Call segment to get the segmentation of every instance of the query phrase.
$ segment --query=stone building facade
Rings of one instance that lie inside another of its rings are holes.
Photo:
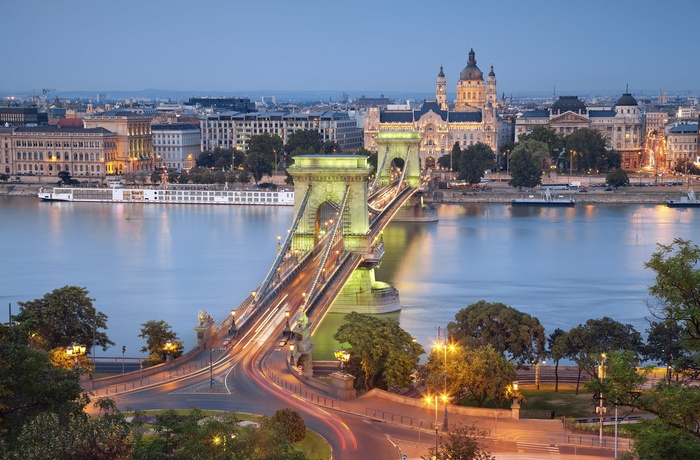
[[[543,126],[551,128],[562,136],[566,136],[581,128],[588,128],[597,130],[606,139],[606,149],[619,151],[622,157],[622,169],[636,170],[649,164],[648,158],[644,159],[643,150],[644,137],[642,115],[636,100],[631,94],[626,92],[619,98],[613,107],[589,107],[576,96],[562,96],[548,109],[529,111],[519,115],[515,123],[515,138],[517,142],[520,136],[530,133],[535,126]]]
[[[436,82],[435,100],[426,100],[420,108],[412,110],[384,110],[375,107],[368,110],[364,125],[364,148],[377,151],[377,134],[382,131],[408,131],[419,132],[421,136],[420,153],[421,167],[435,167],[438,158],[449,153],[456,142],[463,148],[478,143],[488,144],[496,153],[498,148],[498,125],[496,76],[492,65],[485,82],[482,72],[477,65],[473,48],[469,53],[467,65],[460,74],[456,87],[456,98],[453,104],[449,104],[447,94],[447,80],[441,65]]]

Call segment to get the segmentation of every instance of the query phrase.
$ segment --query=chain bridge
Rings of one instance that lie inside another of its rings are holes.
[[[372,179],[374,169],[366,157],[357,155],[304,155],[295,157],[295,162],[288,170],[295,182],[295,200],[293,221],[284,238],[279,238],[277,255],[262,283],[239,305],[232,311],[230,317],[216,329],[221,331],[227,325],[229,333],[241,334],[249,321],[262,315],[269,321],[284,321],[287,333],[300,332],[298,355],[310,354],[310,336],[328,312],[386,313],[400,309],[399,294],[394,287],[376,280],[373,272],[384,254],[382,230],[400,212],[413,214],[423,203],[415,198],[421,190],[419,155],[420,134],[411,132],[383,132],[378,134],[378,164],[376,176]],[[403,161],[403,168],[393,167],[396,159]]]

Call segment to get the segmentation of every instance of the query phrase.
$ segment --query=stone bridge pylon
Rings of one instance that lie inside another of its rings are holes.
[[[357,155],[331,154],[327,155],[303,155],[294,157],[295,163],[287,169],[295,182],[295,216],[306,198],[307,202],[292,239],[291,250],[303,253],[314,248],[334,221],[339,218],[340,208],[346,193],[349,193],[346,207],[342,210],[344,251],[362,255],[364,261],[352,274],[331,308],[331,312],[344,313],[355,311],[362,313],[382,313],[400,310],[398,291],[388,284],[376,281],[374,271],[383,253],[383,243],[380,238],[370,242],[370,213],[368,205],[369,189],[369,179],[374,172],[366,157]],[[310,187],[308,199],[304,192]]]

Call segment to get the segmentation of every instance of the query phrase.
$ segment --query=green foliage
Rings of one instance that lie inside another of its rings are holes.
[[[356,376],[361,389],[369,390],[376,387],[396,391],[409,388],[411,384],[410,376],[417,367],[419,357],[424,351],[422,347],[414,341],[412,336],[402,329],[396,320],[383,320],[369,315],[353,312],[345,316],[345,321],[334,334],[334,339],[351,345],[351,352],[352,358],[360,362],[362,374]],[[353,369],[351,364],[346,370],[351,373]]]
[[[212,151],[205,151],[201,153],[197,159],[196,164],[197,167],[206,168],[212,169],[211,168],[231,170],[233,165],[234,149],[230,148],[224,149],[217,147]]]
[[[560,360],[567,357],[569,353],[568,334],[560,328],[556,328],[547,339],[547,355],[555,361],[555,386],[554,391],[558,393],[558,386],[559,382],[558,377],[558,369]]]
[[[620,169],[615,169],[611,171],[606,175],[606,181],[611,187],[617,188],[623,186],[629,185],[629,178],[627,174],[624,170]]]
[[[274,160],[266,152],[250,151],[245,161],[244,165],[247,171],[251,173],[255,182],[258,183],[262,178],[265,175],[271,176],[274,169],[273,162]]]
[[[324,142],[323,143],[321,149],[321,153],[328,154],[339,153],[341,152],[341,148],[339,144],[338,143],[334,141],[329,140]]]
[[[429,460],[433,459],[440,460],[496,460],[493,456],[480,445],[478,430],[476,425],[469,426],[458,423],[451,426],[447,435],[447,439],[441,438],[440,448],[436,456],[435,447],[430,447],[428,456],[420,457],[425,460]]]
[[[514,363],[507,361],[503,354],[496,350],[491,344],[470,349],[464,348],[457,359],[459,367],[456,378],[460,386],[466,393],[467,397],[474,400],[480,408],[484,403],[487,399],[498,401],[502,405],[503,401],[512,396],[510,392],[512,383],[516,378],[516,367]]]
[[[83,410],[87,402],[79,383],[80,372],[76,369],[66,369],[52,365],[47,352],[29,347],[22,343],[13,342],[5,333],[0,343],[0,439],[11,448],[15,446],[18,436],[24,425],[43,413],[53,413],[65,420],[72,417],[82,416]]]
[[[522,135],[518,138],[520,143],[530,140],[534,140],[546,144],[548,153],[554,161],[556,161],[561,151],[565,146],[565,139],[558,133],[554,129],[543,126],[535,126],[529,134]]]
[[[244,185],[248,184],[251,180],[248,171],[244,170],[239,174],[237,179],[240,183]]]
[[[545,355],[545,340],[544,329],[538,319],[501,303],[491,303],[481,300],[459,311],[455,316],[455,322],[448,323],[448,331],[452,339],[469,348],[491,344],[498,351],[520,365],[530,363]]]
[[[450,170],[455,171],[459,170],[460,160],[462,154],[462,150],[460,149],[459,142],[455,142],[450,153],[439,157],[437,161],[437,165],[444,169],[448,169],[453,168]]]
[[[479,183],[484,176],[487,169],[492,169],[495,162],[495,158],[493,150],[487,144],[481,143],[471,145],[461,152],[458,163],[459,169],[459,179],[464,180],[473,185]]]
[[[7,182],[9,180],[10,176],[9,174],[4,173],[0,173],[0,181]]]
[[[272,421],[282,425],[285,437],[291,443],[302,441],[306,435],[306,426],[303,419],[299,413],[288,408],[284,408],[276,411],[272,417]]]
[[[143,363],[150,365],[158,364],[166,361],[168,354],[174,359],[182,355],[184,347],[177,334],[168,323],[163,320],[158,321],[154,320],[150,320],[141,325],[139,337],[146,339],[146,345],[142,347],[140,351],[149,353],[149,357]]]
[[[321,135],[317,130],[296,130],[288,136],[287,143],[284,147],[284,149],[289,155],[294,156],[298,155],[320,153],[323,147]]]
[[[577,363],[579,367],[593,377],[597,376],[597,367],[603,354],[609,354],[617,350],[631,351],[638,356],[642,350],[642,336],[631,324],[624,324],[607,317],[597,319],[588,319],[585,324],[574,327],[568,332],[568,342],[569,350],[568,357]]]
[[[586,382],[585,387],[596,395],[602,395],[608,406],[627,406],[634,407],[637,401],[642,395],[642,387],[647,381],[647,370],[638,371],[637,367],[638,357],[636,353],[628,350],[615,350],[607,354],[601,365],[604,370],[602,378],[600,374],[595,378]]]
[[[517,187],[521,190],[523,186],[528,188],[537,186],[541,183],[542,173],[542,164],[546,159],[548,154],[546,144],[536,140],[527,140],[518,144],[514,149],[510,155],[509,166],[509,170],[511,178],[508,183],[512,187]]]
[[[658,249],[644,266],[656,272],[655,282],[649,289],[649,293],[662,303],[654,308],[653,312],[657,315],[668,320],[677,322],[685,328],[685,335],[684,346],[696,353],[700,351],[700,270],[699,266],[700,258],[700,248],[689,241],[676,238],[671,245],[658,244]]]
[[[680,430],[675,429],[665,424],[661,420],[643,420],[638,423],[628,426],[634,441],[633,452],[639,460],[658,460],[681,459],[688,460],[700,458],[700,443],[698,439]]]
[[[95,405],[101,409],[100,417],[94,418],[83,416],[61,417],[55,413],[42,413],[23,427],[18,439],[18,448],[14,450],[10,458],[20,460],[42,460],[50,458],[60,460],[90,460],[94,459],[125,460],[132,458],[133,440],[131,428],[123,415],[118,412],[113,402],[98,401]]]
[[[85,345],[90,350],[93,344],[105,350],[109,346],[114,344],[105,333],[98,329],[107,329],[107,315],[96,310],[93,306],[94,299],[88,297],[87,289],[74,286],[65,286],[44,295],[41,299],[25,302],[18,302],[21,311],[14,318],[18,328],[31,342],[33,347],[38,347],[46,351],[61,347],[66,347],[75,343]]]
[[[670,383],[671,377],[671,368],[675,371],[677,377],[691,366],[692,368],[692,354],[683,344],[685,333],[685,327],[680,323],[669,320],[657,322],[651,322],[650,327],[647,331],[647,342],[643,349],[643,353],[646,359],[656,363],[667,367],[667,378]]]
[[[156,169],[151,175],[151,183],[156,184],[162,182],[163,175],[163,171],[160,169]]]
[[[600,132],[594,129],[586,128],[582,128],[576,130],[565,138],[566,147],[569,152],[572,152],[573,162],[573,169],[579,172],[587,170],[592,170],[605,169],[607,155],[605,147],[606,141]]]

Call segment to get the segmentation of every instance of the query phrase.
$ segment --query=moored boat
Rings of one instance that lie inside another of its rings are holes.
[[[540,198],[532,195],[518,199],[513,199],[510,203],[514,206],[536,206],[559,207],[571,207],[575,206],[575,200],[570,196],[567,198],[563,195],[554,196],[549,188],[547,188]]]
[[[182,185],[175,184],[149,188],[123,188],[119,187],[99,188],[75,187],[55,187],[50,191],[41,188],[38,194],[39,198],[45,201],[89,202],[128,203],[194,204],[245,205],[255,205],[290,206],[294,205],[294,190],[287,188],[282,188],[274,190],[255,188],[232,188],[207,185]]]
[[[690,189],[689,188],[685,196],[681,196],[679,200],[670,200],[666,202],[668,207],[674,207],[678,208],[685,207],[700,207],[700,202],[696,197],[694,190]]]

